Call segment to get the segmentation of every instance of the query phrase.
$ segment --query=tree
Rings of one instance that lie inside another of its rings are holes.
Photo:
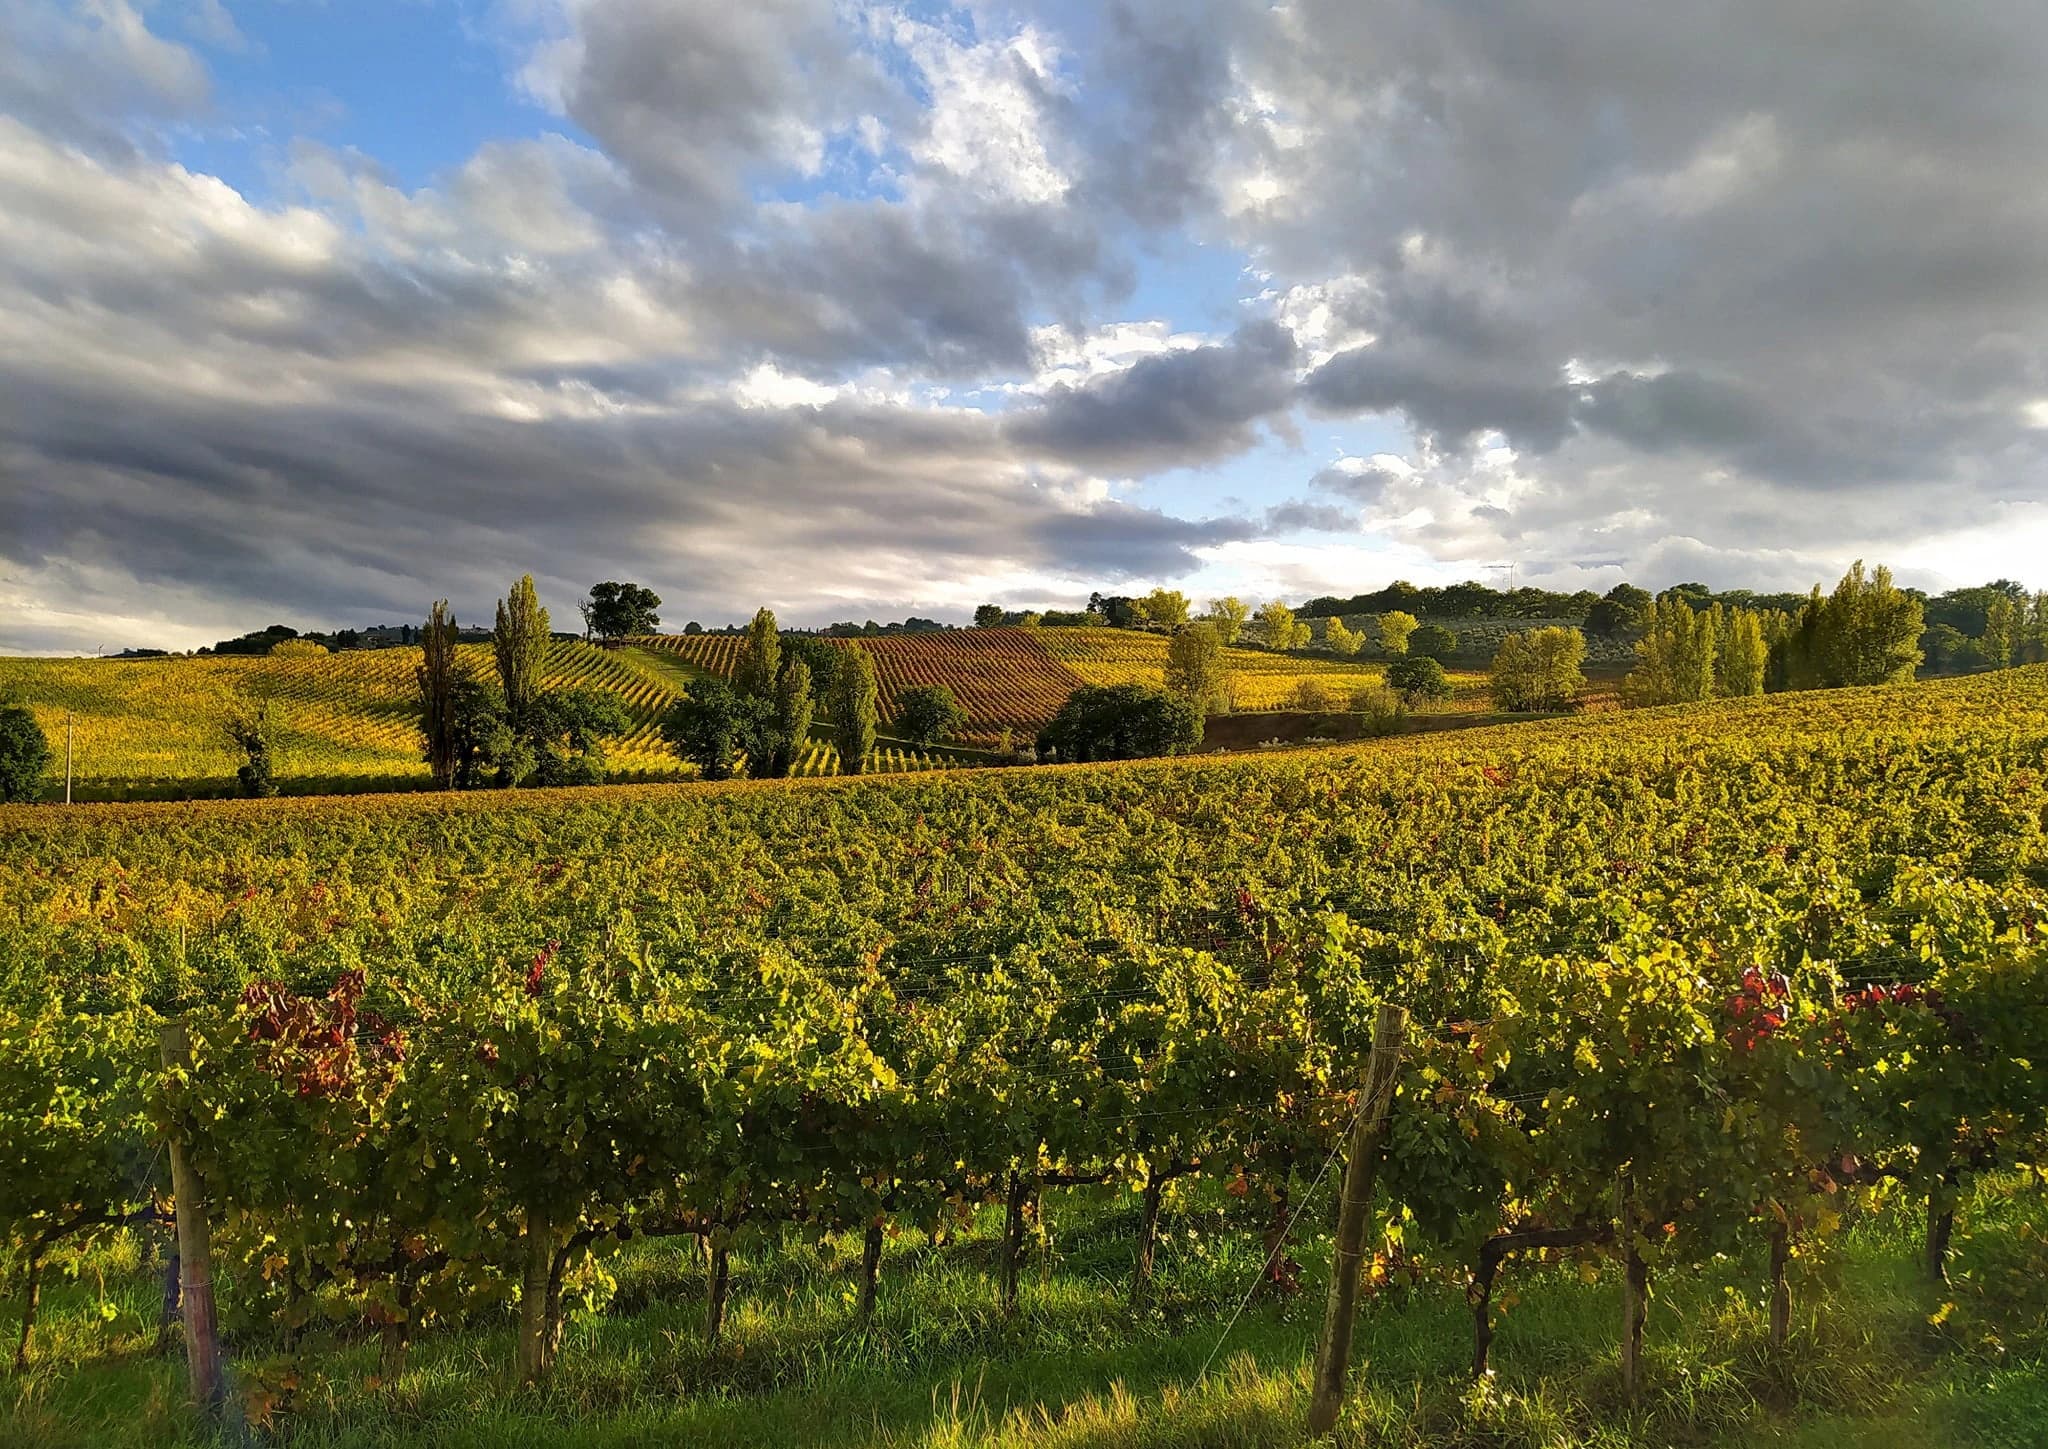
[[[1366,638],[1362,632],[1352,630],[1346,626],[1340,616],[1330,616],[1325,627],[1324,641],[1332,651],[1341,657],[1355,656],[1363,646]]]
[[[792,660],[801,659],[808,668],[811,695],[814,702],[827,700],[843,654],[842,650],[820,638],[804,635],[785,635],[781,641],[785,672]]]
[[[1221,640],[1226,646],[1236,643],[1251,615],[1250,607],[1234,595],[1212,599],[1206,620],[1215,627]]]
[[[973,625],[978,628],[992,628],[999,627],[1004,623],[1005,612],[1000,605],[992,603],[978,605],[973,614]]]
[[[1187,622],[1191,604],[1182,592],[1158,588],[1134,603],[1138,620],[1142,623],[1169,630],[1176,629]]]
[[[285,659],[324,657],[331,652],[325,644],[310,638],[283,639],[271,646],[267,652],[269,657]]]
[[[745,695],[772,702],[780,673],[781,647],[776,618],[772,611],[764,607],[756,611],[745,632],[745,637],[732,678],[733,686]]]
[[[1267,647],[1277,650],[1289,650],[1304,647],[1309,640],[1310,630],[1308,625],[1297,620],[1292,611],[1283,601],[1273,600],[1258,610],[1256,629],[1259,638]]]
[[[1768,652],[1762,617],[1752,609],[1736,609],[1728,612],[1722,630],[1717,666],[1717,688],[1722,697],[1744,697],[1763,694]]]
[[[943,684],[930,684],[906,690],[898,698],[894,729],[898,735],[920,745],[931,745],[960,732],[968,723],[967,713],[958,703],[949,687]]]
[[[1985,628],[1978,642],[1978,653],[1989,668],[1998,669],[2010,667],[2018,652],[2021,634],[2021,612],[2011,598],[2001,594],[1987,606]]]
[[[515,583],[507,598],[498,604],[493,635],[493,648],[509,722],[516,731],[524,726],[527,709],[539,693],[551,641],[548,611],[540,606],[530,573]]]
[[[777,777],[787,777],[794,767],[798,753],[808,740],[815,711],[811,670],[804,657],[793,652],[785,657],[777,683],[774,716],[775,739],[770,756],[770,773]]]
[[[1378,630],[1381,649],[1390,656],[1403,656],[1409,651],[1411,637],[1419,627],[1419,621],[1413,614],[1399,610],[1392,610],[1381,613],[1378,619]]]
[[[437,789],[455,788],[458,757],[456,722],[456,688],[462,676],[456,652],[459,630],[446,600],[434,603],[422,632],[423,660],[416,670],[427,762]]]
[[[602,783],[606,766],[604,742],[627,733],[632,725],[621,700],[609,691],[582,688],[545,693],[530,707],[525,742],[532,752],[534,779],[542,786],[588,785]]]
[[[1639,707],[1706,700],[1716,693],[1717,616],[1711,612],[1696,612],[1682,594],[1668,593],[1651,603],[1635,647],[1638,663],[1623,682],[1623,696],[1630,705]]]
[[[1634,585],[1623,583],[1615,586],[1586,612],[1586,631],[1593,636],[1610,639],[1627,639],[1639,634],[1653,599],[1649,592]]]
[[[467,790],[493,783],[508,783],[524,777],[532,767],[530,752],[509,727],[501,693],[494,684],[463,671],[457,673],[450,692],[449,758],[451,762],[448,787]]]
[[[830,716],[842,774],[861,774],[874,747],[878,709],[877,705],[878,689],[872,656],[858,643],[845,648],[835,676],[830,697]]]
[[[273,776],[275,730],[268,700],[264,700],[253,709],[230,713],[224,722],[224,731],[231,746],[241,751],[246,758],[236,771],[241,793],[247,798],[270,798],[278,793]]]
[[[1452,688],[1442,664],[1436,659],[1426,655],[1409,654],[1389,664],[1385,676],[1387,685],[1400,693],[1411,705],[1422,702],[1448,700],[1452,694]]]
[[[1199,745],[1203,721],[1193,705],[1161,689],[1134,683],[1110,686],[1081,686],[1074,691],[1037,737],[1039,757],[1067,762],[1131,759],[1184,753]]]
[[[1491,683],[1496,706],[1505,711],[1563,711],[1573,707],[1586,682],[1581,669],[1585,654],[1585,639],[1577,629],[1551,627],[1509,634],[1502,642],[1493,661]]]
[[[1868,576],[1860,559],[1841,580],[1820,611],[1814,645],[1822,687],[1872,685],[1910,681],[1922,660],[1919,640],[1924,628],[1921,601],[1895,587],[1889,569],[1881,566]]]
[[[658,726],[663,737],[682,758],[698,766],[702,778],[716,781],[733,777],[738,756],[770,730],[773,706],[769,701],[740,692],[724,680],[706,676],[691,680],[683,693],[664,714]]]
[[[1414,630],[1408,641],[1408,653],[1445,662],[1454,655],[1458,646],[1457,635],[1448,628],[1434,624],[1425,624]]]
[[[592,586],[588,601],[579,606],[586,624],[586,633],[606,640],[635,635],[652,634],[658,627],[661,598],[650,589],[636,583],[607,581]]]
[[[1182,627],[1169,641],[1164,676],[1165,688],[1203,715],[1228,713],[1232,706],[1232,682],[1221,632],[1212,620],[1199,620]]]
[[[10,803],[32,801],[40,797],[51,756],[49,743],[29,710],[19,706],[0,706],[0,802]]]

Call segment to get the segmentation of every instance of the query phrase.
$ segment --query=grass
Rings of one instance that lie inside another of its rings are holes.
[[[995,1310],[990,1219],[939,1247],[909,1229],[889,1242],[877,1318],[861,1327],[851,1310],[858,1242],[755,1242],[740,1251],[728,1334],[716,1349],[703,1342],[700,1259],[688,1240],[640,1246],[603,1264],[546,1391],[509,1389],[510,1319],[425,1334],[396,1382],[377,1384],[374,1345],[347,1320],[307,1334],[295,1351],[246,1329],[229,1344],[245,1392],[279,1395],[271,1430],[305,1446],[802,1445],[936,1449],[1107,1449],[1300,1444],[1328,1239],[1309,1232],[1293,1250],[1312,1270],[1299,1297],[1254,1306],[1223,1335],[1233,1307],[1259,1267],[1255,1224],[1214,1189],[1193,1183],[1170,1217],[1152,1306],[1133,1313],[1125,1296],[1134,1208],[1128,1194],[1083,1189],[1048,1202],[1047,1231],[1013,1319]],[[1457,1449],[1648,1449],[2037,1448],[2048,1441],[2048,1200],[2038,1185],[2007,1178],[1982,1189],[1967,1211],[1951,1289],[1939,1293],[1916,1278],[1917,1214],[1896,1206],[1856,1222],[1820,1255],[1796,1261],[1794,1345],[1782,1358],[1766,1347],[1760,1261],[1750,1258],[1655,1282],[1645,1391],[1634,1407],[1623,1401],[1614,1358],[1619,1293],[1610,1274],[1588,1283],[1566,1267],[1512,1267],[1495,1352],[1496,1377],[1476,1386],[1465,1377],[1471,1323],[1453,1275],[1382,1287],[1361,1314],[1355,1390],[1337,1442]],[[0,1384],[0,1441],[22,1446],[207,1444],[183,1406],[179,1362],[154,1354],[156,1277],[139,1243],[126,1237],[95,1246],[46,1290],[45,1320],[30,1369]]]

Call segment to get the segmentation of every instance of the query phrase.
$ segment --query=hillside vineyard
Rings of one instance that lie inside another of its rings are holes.
[[[1010,1222],[993,1292],[1014,1296],[1024,1201],[1068,1182],[1125,1181],[1145,1195],[1134,1272],[1143,1280],[1162,1187],[1194,1174],[1263,1187],[1283,1209],[1350,1123],[1376,1006],[1397,1001],[1410,1021],[1382,1189],[1418,1260],[1463,1265],[1494,1234],[1541,1225],[1640,1274],[1670,1273],[1759,1234],[1792,1241],[1830,1232],[1846,1192],[1924,1195],[1937,1266],[1956,1193],[1978,1173],[2042,1160],[2048,1023],[2048,672],[2036,667],[1946,684],[1788,696],[1283,756],[845,782],[0,811],[1,1225],[18,1252],[143,1210],[156,1143],[174,1134],[213,1194],[216,1255],[265,1315],[354,1314],[413,1335],[520,1297],[519,1372],[547,1372],[565,1294],[626,1237],[695,1232],[719,1254],[735,1233],[790,1223],[871,1233],[1006,1202]],[[172,1019],[189,1032],[192,1066],[164,1072],[157,1040]]]

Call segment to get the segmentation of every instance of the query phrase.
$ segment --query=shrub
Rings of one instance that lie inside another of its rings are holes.
[[[930,684],[905,690],[899,697],[894,726],[899,736],[921,745],[931,745],[956,734],[968,724],[968,716],[946,684]]]
[[[1185,753],[1200,744],[1203,718],[1192,704],[1158,688],[1135,684],[1077,687],[1038,736],[1038,755],[1066,762],[1128,759]]]
[[[51,758],[49,743],[27,708],[0,706],[0,803],[36,800],[41,794],[43,779]]]
[[[1370,685],[1355,690],[1351,697],[1351,708],[1361,716],[1361,729],[1366,736],[1379,737],[1400,733],[1405,725],[1409,711],[1407,702],[1398,691],[1381,685]]]
[[[1292,710],[1304,712],[1326,713],[1340,708],[1340,697],[1328,685],[1317,679],[1312,677],[1299,680],[1287,700],[1287,707]]]
[[[1414,630],[1408,639],[1407,651],[1410,656],[1421,656],[1440,661],[1447,660],[1455,654],[1458,646],[1457,636],[1450,629],[1434,624],[1425,624]]]
[[[1398,692],[1409,704],[1449,699],[1452,693],[1452,688],[1442,664],[1433,657],[1411,654],[1394,661],[1386,670],[1386,685]]]

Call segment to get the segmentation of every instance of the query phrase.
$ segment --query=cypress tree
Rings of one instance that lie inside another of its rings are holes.
[[[814,712],[810,669],[802,658],[792,657],[783,668],[777,682],[775,723],[776,737],[773,774],[787,777],[808,738]]]
[[[833,681],[831,697],[831,715],[835,742],[840,754],[842,774],[860,774],[874,745],[878,714],[876,677],[872,656],[858,643],[847,646]]]
[[[421,705],[421,727],[426,746],[425,756],[437,789],[454,788],[458,759],[456,692],[459,675],[455,656],[459,630],[446,600],[434,603],[422,632],[423,661],[415,670]]]

